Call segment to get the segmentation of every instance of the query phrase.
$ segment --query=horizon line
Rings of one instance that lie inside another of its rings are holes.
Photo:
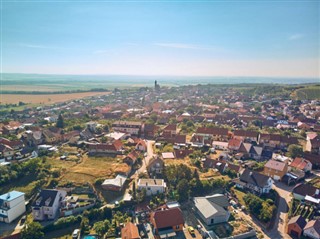
[[[77,74],[57,73],[33,73],[13,72],[1,72],[0,74],[10,74],[31,75],[46,75],[50,76],[51,75],[72,76],[117,76],[138,77],[178,77],[193,78],[197,77],[204,78],[215,78],[219,77],[224,78],[282,78],[286,79],[290,78],[301,79],[320,79],[320,75],[319,77],[314,77],[302,76],[304,77],[296,76],[254,76],[234,75],[230,76],[226,75],[168,75],[164,74],[159,75],[141,74],[107,74],[109,73],[101,74],[96,74],[92,73],[84,74]]]

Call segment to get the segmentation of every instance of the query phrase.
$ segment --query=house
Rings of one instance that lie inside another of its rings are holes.
[[[281,180],[288,170],[288,163],[286,162],[282,162],[271,159],[265,164],[263,173],[268,176],[272,177],[275,180]]]
[[[304,230],[303,235],[309,238],[316,239],[320,239],[320,219],[316,219],[318,220],[312,220],[308,222],[304,228]]]
[[[40,193],[33,204],[32,205],[32,211],[33,217],[35,221],[52,220],[56,218],[58,216],[58,212],[62,202],[65,198],[67,193],[66,192],[62,190],[58,190],[42,189]]]
[[[150,176],[151,175],[162,174],[163,168],[164,168],[164,164],[163,160],[159,157],[153,157],[149,162],[149,164],[147,166],[147,170]]]
[[[138,185],[138,190],[142,190],[145,189],[146,191],[146,195],[149,196],[164,193],[166,189],[166,184],[163,179],[139,179],[138,182],[137,187]]]
[[[317,154],[320,154],[320,137],[315,133],[310,133],[308,134],[307,134],[306,151]]]
[[[106,179],[101,185],[103,189],[111,191],[121,191],[123,188],[127,179],[127,177],[119,174],[113,179]]]
[[[259,133],[254,131],[242,130],[236,130],[235,129],[233,138],[236,139],[241,140],[239,141],[250,142],[254,142],[252,141],[256,142],[258,139],[258,137]]]
[[[203,136],[206,139],[212,139],[216,141],[227,141],[229,137],[228,130],[229,129],[224,128],[212,127],[214,128],[199,127],[196,132],[195,134],[199,136]]]
[[[123,150],[123,145],[121,141],[120,140],[116,140],[114,141],[109,143],[93,144],[89,144],[88,147],[89,154],[93,155],[100,154],[122,154]]]
[[[314,186],[310,184],[304,183],[302,183],[295,186],[292,191],[293,195],[294,198],[298,200],[305,200],[306,196],[310,196],[314,198],[320,198],[320,190]]]
[[[139,157],[139,153],[136,151],[131,151],[123,160],[123,162],[131,166],[134,165]]]
[[[153,229],[153,233],[160,238],[174,239],[177,235],[176,232],[178,232],[183,231],[184,223],[185,223],[181,209],[178,207],[179,208],[175,208],[167,209],[163,208],[155,211],[150,214],[150,221],[152,225]]]
[[[9,123],[3,125],[2,130],[3,134],[16,134],[22,124],[20,122],[16,121],[12,121],[8,122]]]
[[[280,146],[281,136],[280,134],[260,134],[259,137],[259,141],[258,139],[259,144],[261,144],[267,147],[276,148]]]
[[[301,158],[297,157],[297,159],[296,157],[292,163],[291,161],[290,167],[293,168],[301,170],[305,172],[310,172],[312,170],[312,166],[311,162],[303,158]]]
[[[292,237],[299,238],[302,234],[304,228],[306,224],[306,222],[304,218],[300,215],[298,215],[296,216],[291,218],[288,223],[287,234],[291,235]]]
[[[146,152],[147,150],[147,145],[145,141],[141,139],[140,138],[137,142],[137,143],[135,147],[136,150]]]
[[[115,140],[123,140],[127,138],[129,136],[125,133],[119,132],[112,132],[110,133],[105,135],[105,137]]]
[[[141,122],[127,121],[117,121],[112,124],[112,127],[115,132],[116,131],[127,133],[133,135],[139,136],[141,132],[142,127],[142,123]]]
[[[268,193],[269,193],[272,188],[273,182],[273,180],[269,177],[260,173],[246,169],[245,169],[241,175],[239,179],[235,179],[234,182],[236,183],[236,187],[240,188],[244,188],[255,192],[259,194]]]
[[[163,159],[174,159],[175,157],[173,152],[165,152],[161,154]]]
[[[186,146],[186,135],[182,135],[178,134],[174,137],[174,143],[173,141],[174,145],[175,145],[179,147],[180,146]]]
[[[212,147],[217,150],[227,150],[228,148],[228,142],[217,141],[213,141],[212,143]]]
[[[215,194],[215,195],[203,197],[195,197],[193,201],[196,209],[197,214],[199,215],[201,219],[205,222],[207,226],[209,226],[220,223],[226,222],[228,221],[230,216],[230,211],[229,213],[228,208],[229,204],[228,199],[225,195],[221,194]]]
[[[200,136],[200,135],[193,134],[191,139],[190,142],[192,147],[202,147],[207,143],[211,144],[210,143],[210,140],[208,139],[209,140],[205,140],[204,136]]]
[[[44,137],[44,141],[49,144],[51,144],[59,141],[60,140],[60,136],[62,135],[53,132],[47,129],[44,129],[42,133]]]
[[[25,199],[24,192],[12,191],[1,195],[0,196],[0,222],[10,223],[26,212]]]
[[[232,139],[230,139],[228,143],[228,149],[234,151],[238,151],[241,145],[242,141],[240,139],[234,138]]]
[[[170,124],[166,126],[163,130],[163,131],[162,135],[166,137],[172,137],[176,136],[177,132],[177,125],[175,124]]]
[[[15,151],[9,146],[4,144],[0,144],[0,159],[4,159],[9,160],[13,159],[13,157],[15,153]]]
[[[312,168],[315,169],[320,168],[320,155],[318,154],[313,154],[308,152],[304,152],[304,158],[312,163]]]
[[[144,127],[144,137],[147,139],[154,139],[156,136],[159,129],[159,127],[153,124],[145,124]]]
[[[249,157],[252,158],[256,160],[261,160],[262,156],[263,148],[258,146],[252,146],[249,152]]]
[[[179,159],[183,159],[188,156],[194,152],[193,150],[185,149],[181,150],[183,149],[176,149],[178,150],[174,150],[174,152],[175,158]]]
[[[121,238],[124,239],[139,239],[141,238],[139,234],[139,231],[137,226],[131,222],[128,222],[121,230]]]

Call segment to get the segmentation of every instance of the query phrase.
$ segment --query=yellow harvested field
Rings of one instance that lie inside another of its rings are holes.
[[[111,178],[119,172],[124,172],[128,170],[128,165],[122,162],[121,158],[103,157],[88,157],[87,155],[83,155],[78,163],[77,160],[68,160],[74,155],[69,155],[67,160],[60,160],[60,157],[49,157],[45,160],[51,165],[53,171],[57,169],[61,172],[60,182],[73,182],[77,184],[89,183],[93,183],[96,179],[101,178]],[[68,147],[64,147],[63,151],[73,152],[73,153],[77,152],[76,148]]]
[[[58,94],[38,94],[40,95],[32,94],[0,94],[0,104],[16,104],[20,102],[23,102],[29,104],[50,104],[62,102],[70,100],[80,99],[83,98],[95,96],[99,96],[109,94],[109,92],[82,92],[84,93],[80,93]]]

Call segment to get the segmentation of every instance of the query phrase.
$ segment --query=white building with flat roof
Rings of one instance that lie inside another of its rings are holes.
[[[7,193],[0,196],[0,222],[10,223],[16,219],[20,216],[25,213],[26,209],[25,202],[25,193],[16,191],[12,191]]]
[[[166,188],[166,184],[163,179],[139,179],[138,182],[138,190],[141,190],[145,189],[146,191],[146,195],[148,196],[164,193]]]

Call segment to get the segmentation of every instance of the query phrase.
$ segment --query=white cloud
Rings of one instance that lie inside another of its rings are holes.
[[[292,34],[291,37],[290,35],[288,39],[291,40],[296,40],[300,39],[304,37],[304,35],[302,34],[296,33],[298,34]]]

